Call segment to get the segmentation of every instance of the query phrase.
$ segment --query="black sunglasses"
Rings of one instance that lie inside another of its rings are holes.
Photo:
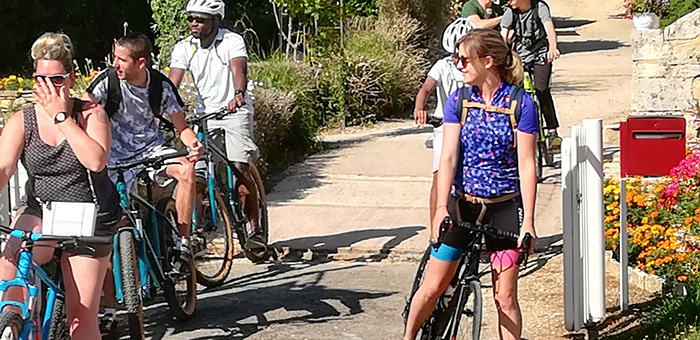
[[[35,74],[34,73],[33,78],[37,79],[41,79],[45,81],[50,80],[52,84],[58,87],[59,87],[64,85],[67,78],[71,76],[70,72],[65,74],[57,75],[47,75]]]
[[[195,21],[200,24],[207,22],[207,21],[212,19],[211,17],[207,17],[199,16],[188,15],[187,17],[187,21],[190,23],[194,21]]]

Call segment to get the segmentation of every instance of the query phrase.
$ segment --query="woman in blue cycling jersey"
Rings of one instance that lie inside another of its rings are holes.
[[[518,56],[510,50],[497,31],[490,29],[475,29],[459,40],[455,63],[464,75],[464,83],[473,85],[455,91],[446,102],[444,116],[444,137],[438,175],[437,211],[434,217],[431,238],[435,241],[442,220],[448,215],[457,220],[475,222],[486,207],[482,221],[491,221],[491,227],[521,233],[518,242],[487,237],[486,243],[491,261],[493,292],[498,312],[500,339],[521,339],[522,319],[517,299],[518,266],[516,262],[519,246],[526,232],[536,237],[534,226],[534,210],[537,178],[535,168],[536,135],[539,131],[538,120],[532,99],[525,93],[522,98],[519,118],[511,120],[510,114],[496,112],[512,106],[511,88],[522,80],[522,67]],[[459,260],[468,240],[458,240],[450,245],[443,243],[432,254],[421,286],[413,297],[403,340],[413,339],[419,328],[431,313],[437,300],[446,289],[457,268]],[[462,112],[458,112],[460,92],[464,99]],[[534,247],[534,238],[530,250]]]

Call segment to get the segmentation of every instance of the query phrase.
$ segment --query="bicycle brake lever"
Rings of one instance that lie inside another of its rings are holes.
[[[518,256],[516,260],[516,264],[526,266],[529,255],[529,250],[531,246],[532,239],[532,235],[530,233],[526,233],[521,244],[521,245]]]

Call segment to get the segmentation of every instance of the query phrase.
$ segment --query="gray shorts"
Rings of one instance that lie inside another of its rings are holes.
[[[247,104],[242,107],[237,109],[236,113],[231,114],[220,120],[210,120],[208,124],[209,130],[222,129],[225,133],[225,146],[227,157],[230,161],[245,163],[250,163],[259,157],[259,150],[253,139],[254,110],[251,104]]]
[[[146,167],[142,166],[130,169],[124,173],[124,177],[127,189],[131,190],[137,175],[143,171],[147,172],[150,179],[159,186],[162,187],[168,186],[174,179],[165,173],[167,165],[164,165],[158,168]],[[177,150],[165,145],[160,145],[142,156],[142,159],[160,156],[177,152]],[[113,171],[109,171],[109,177],[115,184],[117,180],[117,173]]]

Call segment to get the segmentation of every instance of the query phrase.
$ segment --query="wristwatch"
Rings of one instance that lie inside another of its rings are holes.
[[[67,118],[67,113],[64,111],[59,111],[54,117],[54,123],[57,124],[64,122]]]
[[[241,94],[245,94],[243,93],[246,92],[241,89],[238,89],[235,91],[235,95]]]

